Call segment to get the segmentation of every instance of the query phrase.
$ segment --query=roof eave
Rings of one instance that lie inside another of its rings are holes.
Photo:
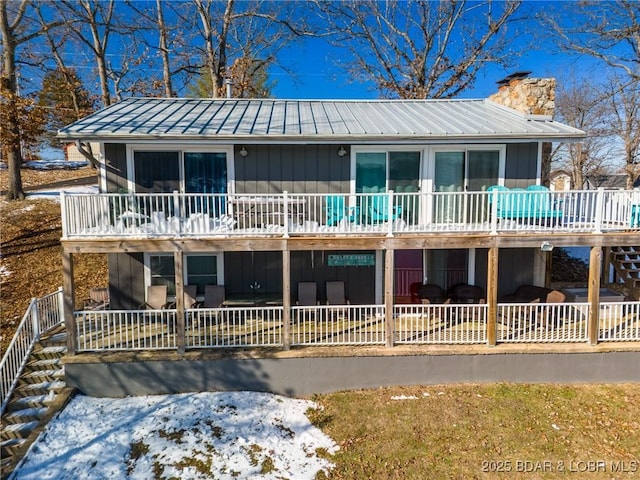
[[[79,140],[112,143],[116,142],[157,141],[167,142],[196,141],[235,144],[245,143],[249,144],[254,143],[345,143],[352,144],[373,142],[378,143],[431,143],[456,141],[467,142],[507,142],[512,143],[516,141],[576,142],[585,138],[585,132],[568,133],[564,132],[544,134],[507,134],[501,133],[493,134],[435,135],[431,136],[417,135],[303,135],[214,135],[210,136],[202,135],[157,135],[141,134],[137,135],[74,133],[59,133],[57,138],[61,140]]]

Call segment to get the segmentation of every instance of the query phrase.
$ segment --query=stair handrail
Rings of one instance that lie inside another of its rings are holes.
[[[17,383],[27,363],[34,346],[42,334],[63,323],[63,299],[62,289],[60,286],[57,291],[39,298],[32,298],[28,307],[0,363],[0,397],[2,401],[0,408],[0,414],[4,414]]]

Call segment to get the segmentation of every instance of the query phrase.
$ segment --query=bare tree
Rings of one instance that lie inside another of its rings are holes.
[[[615,75],[610,78],[607,86],[609,93],[608,106],[610,110],[610,134],[621,142],[622,157],[626,176],[627,174],[627,188],[631,189],[640,172],[640,78],[634,78],[626,81]]]
[[[188,84],[191,78],[198,73],[202,66],[202,62],[198,55],[194,56],[191,46],[192,41],[196,36],[195,26],[197,21],[195,11],[195,4],[186,2],[172,2],[165,0],[155,0],[155,8],[151,8],[149,4],[142,4],[135,0],[127,0],[127,5],[135,14],[137,19],[136,24],[137,30],[131,32],[145,46],[148,51],[153,52],[147,59],[152,61],[150,67],[156,69],[157,61],[160,60],[161,79],[147,75],[142,81],[151,84],[150,89],[160,90],[165,97],[174,97],[181,88]]]
[[[278,53],[285,47],[304,36],[317,34],[315,29],[311,27],[302,9],[308,6],[299,2],[284,2],[254,1],[238,2],[231,0],[223,2],[212,0],[193,0],[200,20],[199,30],[203,45],[193,47],[198,49],[203,60],[203,69],[209,78],[205,83],[211,85],[210,96],[214,98],[224,93],[224,79],[231,74],[231,65],[243,63],[245,73],[250,72],[263,76],[267,66],[278,64]],[[246,68],[250,59],[250,68]]]
[[[567,2],[550,5],[545,14],[546,23],[555,34],[555,41],[562,50],[591,56],[600,60],[631,78],[640,79],[640,3],[636,0],[616,0],[603,2],[596,1]]]
[[[115,30],[115,0],[102,1],[98,0],[61,0],[54,4],[60,17],[66,21],[67,28],[80,43],[90,51],[94,59],[97,72],[102,104],[107,107],[112,101],[112,95],[109,86],[109,67],[107,59],[107,53],[110,39]]]
[[[351,55],[344,60],[344,67],[354,79],[373,82],[383,96],[395,96],[403,98],[453,98],[472,85],[479,71],[488,63],[507,64],[516,54],[508,48],[510,29],[517,21],[515,15],[521,5],[521,1],[491,2],[446,1],[442,2],[410,1],[352,1],[341,2],[317,2],[329,22],[335,23],[335,44],[348,50]]]
[[[612,151],[610,138],[608,136],[609,129],[607,123],[608,119],[607,108],[608,93],[600,86],[574,75],[570,75],[571,80],[559,88],[556,94],[556,113],[559,119],[567,124],[585,131],[587,136],[581,143],[564,143],[556,146],[553,153],[554,163],[571,175],[574,188],[583,188],[586,177],[603,173],[609,170]]]
[[[6,198],[10,200],[25,198],[21,178],[20,169],[23,161],[22,157],[21,146],[28,134],[26,127],[34,127],[34,118],[29,118],[31,114],[30,108],[31,102],[20,97],[16,71],[16,58],[18,49],[26,45],[42,34],[44,26],[40,28],[35,20],[27,14],[32,7],[32,2],[28,0],[10,2],[6,0],[0,0],[0,27],[2,54],[2,68],[0,72],[0,96],[2,100],[2,105],[0,117],[0,134],[2,141],[2,152],[8,166],[9,182]],[[52,21],[46,24],[46,28],[53,28],[61,23]]]

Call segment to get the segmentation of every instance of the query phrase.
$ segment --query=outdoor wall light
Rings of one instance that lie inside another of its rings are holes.
[[[242,157],[246,157],[248,154],[248,152],[245,146],[243,145],[240,150],[239,152]]]
[[[550,252],[553,250],[554,246],[554,245],[546,241],[545,241],[543,242],[542,243],[540,249],[545,252]]]
[[[338,156],[340,157],[344,157],[347,153],[346,149],[341,145],[338,150],[337,153]]]

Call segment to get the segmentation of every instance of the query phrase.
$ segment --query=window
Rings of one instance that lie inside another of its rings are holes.
[[[184,152],[184,164],[185,192],[190,193],[226,193],[227,189],[227,176],[226,153]]]
[[[174,259],[172,255],[152,255],[149,259],[150,280],[149,285],[166,285],[168,295],[175,295],[176,290],[175,285],[175,276]]]
[[[185,262],[184,281],[185,285],[197,285],[197,295],[204,295],[205,286],[210,284],[217,285],[221,269],[222,255],[196,254],[185,255]],[[146,254],[145,259],[146,285],[167,285],[168,296],[175,296],[176,291],[175,280],[175,266],[173,254]]]
[[[175,190],[179,190],[180,183],[179,160],[179,152],[166,152],[158,151],[154,152],[140,151],[136,151],[134,155],[134,170],[136,185],[136,191],[142,193],[148,193],[152,192],[161,193],[169,193]]]
[[[141,193],[170,193],[174,191],[189,193],[227,193],[227,152],[140,150],[133,149],[132,154],[132,174],[135,184],[135,191]]]
[[[197,294],[204,294],[206,284],[207,285],[214,285],[218,284],[217,269],[217,256],[212,256],[199,255],[197,256],[186,256],[186,284],[191,285],[197,285]]]
[[[390,189],[400,192],[418,191],[420,175],[420,152],[414,151],[393,151],[389,152],[356,152],[356,188],[355,193],[374,193],[385,192]]]

